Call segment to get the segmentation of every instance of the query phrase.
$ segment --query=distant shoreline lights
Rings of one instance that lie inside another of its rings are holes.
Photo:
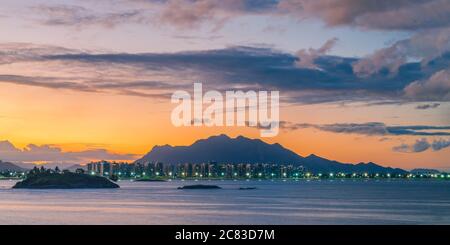
[[[225,91],[225,96],[220,92],[216,90],[211,90],[204,93],[202,83],[194,83],[194,93],[193,97],[188,91],[175,91],[171,98],[171,102],[179,105],[174,108],[171,115],[172,124],[176,127],[187,126],[205,126],[209,127],[218,126],[242,126],[255,127],[259,128],[261,137],[274,137],[278,135],[280,122],[279,117],[279,91],[270,91],[270,97],[268,91],[257,91],[250,90],[245,92],[240,90],[231,90]],[[206,103],[207,107],[203,108]]]

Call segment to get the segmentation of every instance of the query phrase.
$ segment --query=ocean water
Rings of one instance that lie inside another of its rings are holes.
[[[120,181],[121,189],[55,190],[16,190],[10,189],[14,182],[2,180],[0,184],[0,224],[256,224],[450,224],[450,181],[425,180],[421,181],[395,180],[352,180],[250,181],[194,181],[142,182]],[[220,185],[223,189],[218,190],[177,190],[179,186],[199,183]],[[256,187],[256,190],[239,190],[239,187]]]

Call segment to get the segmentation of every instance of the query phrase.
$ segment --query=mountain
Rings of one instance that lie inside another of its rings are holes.
[[[0,172],[9,171],[15,171],[19,172],[25,170],[23,169],[22,168],[18,166],[8,162],[4,162],[0,161]]]
[[[441,172],[439,171],[434,169],[430,169],[416,168],[418,169],[414,169],[410,171],[413,174],[438,174]]]
[[[264,162],[281,163],[296,163],[300,161],[301,157],[291,151],[284,148],[278,144],[270,145],[258,139],[250,139],[240,136],[234,139],[230,138],[225,135],[220,135],[197,141],[190,146],[177,146],[173,147],[168,145],[162,146],[156,146],[140,160],[147,162],[156,161],[173,164],[184,163],[204,163],[214,161],[222,163],[260,163]]]
[[[217,162],[220,163],[247,163],[251,164],[260,163],[289,164],[300,165],[304,166],[307,170],[315,173],[322,172],[371,173],[407,173],[403,170],[383,167],[374,163],[346,164],[330,160],[314,155],[303,157],[285,148],[279,144],[269,144],[257,139],[251,139],[241,136],[235,138],[231,138],[226,135],[220,135],[199,140],[189,146],[172,146],[168,145],[160,146],[156,146],[142,158],[136,161],[141,163],[154,162],[161,162],[169,164]]]
[[[384,167],[376,164],[372,162],[366,163],[351,164],[347,163],[341,163],[336,161],[330,160],[314,155],[310,155],[303,160],[301,164],[311,171],[316,172],[334,172],[357,173],[373,173],[388,174],[386,173],[398,174],[407,173],[407,171],[398,168]]]

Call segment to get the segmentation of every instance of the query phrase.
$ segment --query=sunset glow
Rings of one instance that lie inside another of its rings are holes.
[[[334,16],[326,9],[334,7],[331,0],[320,9],[310,0],[302,12],[294,4],[303,1],[280,0],[262,5],[240,4],[233,7],[219,1],[71,1],[24,1],[4,0],[0,12],[0,117],[0,160],[22,163],[45,163],[84,164],[93,160],[132,161],[141,157],[156,145],[188,145],[213,135],[226,134],[232,137],[243,135],[250,138],[260,138],[260,129],[247,127],[175,127],[169,119],[175,104],[170,103],[170,95],[178,89],[192,91],[194,82],[202,82],[206,89],[224,90],[241,89],[279,90],[281,99],[280,120],[284,123],[277,137],[261,139],[269,143],[278,143],[303,156],[313,154],[346,163],[375,162],[381,165],[407,169],[420,168],[450,169],[450,73],[448,65],[450,46],[450,25],[438,19],[423,20],[423,28],[416,30],[407,25],[409,12],[416,11],[413,5],[404,8],[398,7],[397,21],[387,25],[380,25],[379,18],[390,18],[394,13],[378,9],[350,20],[344,16]],[[405,54],[395,53],[407,42],[405,50],[422,47],[420,51]],[[195,8],[206,2],[210,2],[209,8]],[[351,6],[349,0],[347,12],[360,7]],[[177,11],[189,8],[192,14]],[[175,8],[174,2],[184,5]],[[435,23],[429,29],[426,23]],[[395,59],[389,54],[401,56]]]

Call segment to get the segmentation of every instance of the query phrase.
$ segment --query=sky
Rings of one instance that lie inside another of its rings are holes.
[[[170,101],[170,95],[178,89],[192,91],[194,82],[202,82],[205,90],[259,89],[281,91],[281,130],[277,137],[262,139],[269,143],[279,143],[303,156],[313,154],[347,163],[374,162],[382,165],[410,169],[421,167],[450,170],[450,18],[450,3],[446,0],[397,0],[393,1],[347,0],[103,0],[95,1],[3,0],[0,9],[0,160],[20,163],[56,163],[68,165],[96,160],[134,161],[156,145],[189,145],[201,138],[224,133],[234,137],[242,135],[252,138],[260,138],[259,129],[250,127],[174,127],[169,118],[174,105]]]

